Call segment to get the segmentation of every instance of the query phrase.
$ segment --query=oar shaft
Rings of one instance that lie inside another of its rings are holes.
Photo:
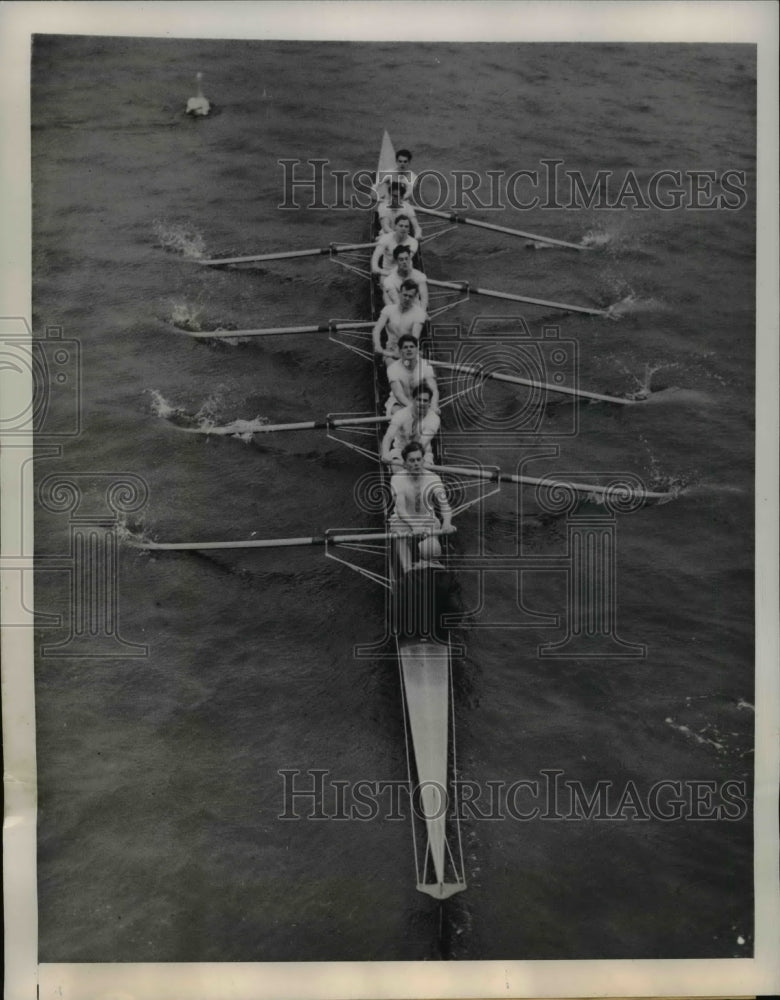
[[[540,486],[551,489],[562,487],[585,493],[603,495],[611,491],[610,487],[553,479],[548,477],[540,478],[516,474],[509,474],[496,471],[490,472],[466,467],[433,465],[429,467],[436,471],[461,475],[472,478],[488,481]],[[642,497],[652,499],[669,499],[674,494],[648,491],[642,491]]]
[[[370,541],[385,541],[417,537],[411,532],[364,532],[333,535],[326,535],[269,539],[258,539],[227,541],[206,541],[160,542],[145,541],[130,539],[129,543],[139,548],[160,551],[204,551],[208,550],[318,546],[327,544],[349,544]],[[429,537],[446,534],[441,530],[435,530],[424,533]]]
[[[182,427],[185,432],[214,436],[226,436],[293,431],[316,430],[352,426],[369,425],[389,421],[391,417],[384,415],[376,416],[340,418],[333,418],[327,417],[323,420],[272,424],[255,424],[250,421],[243,421],[221,426]]]
[[[326,323],[301,326],[236,330],[194,331],[182,331],[195,338],[204,339],[223,339],[288,335],[316,333],[328,333],[351,330],[370,329],[375,324],[371,321],[354,321],[356,322]]]
[[[479,377],[536,388],[543,388],[553,392],[600,401],[623,405],[633,405],[638,401],[574,388],[567,387],[498,372],[487,372],[478,367],[435,361],[431,361],[432,366],[454,371],[459,371]]]
[[[321,545],[325,543],[325,536],[229,541],[177,542],[132,542],[132,544],[145,549],[170,551],[207,550],[252,548],[266,548]]]
[[[545,300],[504,292],[491,290],[473,286],[466,282],[452,282],[433,280],[429,278],[427,283],[430,285],[498,299],[528,303],[556,309],[567,312],[575,312],[608,317],[609,313],[605,310]]]
[[[253,255],[224,258],[205,259],[201,258],[193,258],[194,262],[203,266],[212,266],[291,259],[314,256],[335,254],[339,253],[366,249],[374,247],[375,243],[365,243],[361,244],[331,244],[326,247],[292,251],[277,252]]]
[[[585,245],[573,243],[554,238],[547,237],[511,228],[461,216],[453,213],[416,207],[416,211],[420,213],[441,218],[454,223],[468,225],[489,230],[522,237],[549,244],[582,251],[592,249]]]

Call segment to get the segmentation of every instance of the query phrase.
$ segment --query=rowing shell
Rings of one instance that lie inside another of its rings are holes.
[[[415,765],[420,810],[425,828],[425,845],[421,859],[417,857],[418,880],[417,889],[437,899],[444,899],[466,888],[461,859],[458,864],[447,836],[447,815],[449,811],[449,780],[451,653],[449,642],[396,634],[396,642],[403,696]],[[375,363],[375,404],[377,414],[384,414],[388,391],[384,361],[380,357]],[[396,169],[395,152],[389,135],[385,130],[378,163],[377,178]],[[381,293],[372,279],[371,285],[373,314],[375,319],[382,305]],[[398,597],[399,571],[391,557],[391,572]],[[426,589],[422,585],[417,596],[422,599]],[[415,265],[422,271],[422,261],[418,258]],[[374,218],[374,231],[378,230],[378,221]]]

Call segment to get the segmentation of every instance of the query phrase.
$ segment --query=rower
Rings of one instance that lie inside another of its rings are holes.
[[[402,213],[396,216],[392,232],[380,234],[372,257],[371,266],[372,273],[385,277],[394,267],[393,250],[400,245],[408,246],[411,250],[412,255],[416,254],[419,246],[418,240],[411,235],[411,223],[409,217]]]
[[[388,200],[390,186],[393,182],[401,183],[404,189],[402,197],[406,200],[412,196],[418,178],[411,170],[409,166],[413,155],[408,149],[402,149],[396,152],[396,170],[384,172],[382,176],[378,177],[373,189],[379,203]]]
[[[397,215],[403,213],[409,218],[411,225],[411,232],[418,241],[422,236],[422,230],[420,226],[414,209],[405,196],[406,186],[399,181],[392,181],[389,186],[389,194],[387,199],[377,203],[377,215],[383,232],[388,233],[392,232],[394,222]]]
[[[381,461],[395,468],[403,466],[403,452],[407,444],[415,442],[423,449],[424,463],[429,466],[434,464],[434,457],[431,445],[432,440],[440,428],[440,417],[431,407],[432,393],[425,383],[417,386],[412,392],[412,400],[411,404],[398,410],[392,415],[382,441],[380,455]]]
[[[411,334],[403,334],[398,340],[400,359],[391,363],[387,369],[387,377],[391,392],[387,405],[387,414],[391,415],[400,408],[411,405],[414,391],[419,385],[427,386],[431,394],[431,409],[435,412],[439,412],[439,393],[433,366],[420,355],[418,340]]]
[[[385,304],[399,301],[400,287],[404,280],[409,279],[416,281],[419,292],[419,302],[423,309],[427,310],[428,302],[428,289],[426,275],[421,271],[413,267],[411,248],[399,244],[393,251],[395,266],[382,281],[383,294]]]
[[[407,278],[402,284],[400,290],[400,299],[398,303],[392,302],[383,308],[374,326],[372,334],[375,353],[383,356],[387,365],[399,358],[398,343],[401,336],[408,333],[419,340],[427,315],[418,301],[419,290],[416,282]],[[382,348],[381,335],[384,330],[386,334],[386,343]]]
[[[451,524],[452,513],[443,483],[438,475],[424,467],[423,447],[417,442],[411,442],[402,451],[403,468],[391,477],[391,487],[394,503],[394,510],[388,521],[391,532],[411,532],[420,539],[400,539],[397,546],[399,561],[404,572],[427,565],[442,566],[437,561],[441,554],[441,548],[437,535],[426,537],[431,532],[452,533],[457,529]]]

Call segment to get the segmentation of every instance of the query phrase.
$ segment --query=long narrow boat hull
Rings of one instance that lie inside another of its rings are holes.
[[[450,668],[449,646],[435,642],[398,639],[398,649],[417,774],[420,807],[427,831],[427,846],[422,865],[423,877],[427,868],[431,868],[436,881],[417,883],[418,890],[442,900],[466,888],[464,881],[447,882],[445,873],[448,865],[447,817],[449,811],[448,748]]]
[[[398,586],[394,595],[396,640],[405,707],[415,765],[418,796],[412,804],[425,830],[425,845],[422,858],[418,858],[418,890],[440,901],[466,888],[447,837],[447,818],[451,810],[449,772],[451,654],[447,639],[420,638],[419,632],[431,635],[427,628],[411,629],[411,634],[400,625],[411,614],[412,623],[432,625],[429,581],[411,589],[425,608],[409,608],[406,602],[409,590],[404,587],[403,607],[400,611]],[[395,152],[389,136],[385,130],[377,170],[377,178],[396,169]],[[378,414],[384,412],[384,401],[388,393],[383,362],[378,360],[375,370],[375,401]],[[372,306],[375,318],[381,308],[381,297],[372,280]],[[396,559],[390,558],[391,576],[398,585]]]

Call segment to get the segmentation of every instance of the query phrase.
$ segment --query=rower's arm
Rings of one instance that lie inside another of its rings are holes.
[[[427,314],[428,306],[428,290],[427,281],[423,280],[418,280],[418,293],[420,304]]]
[[[415,526],[414,519],[410,519],[410,513],[407,508],[408,502],[408,497],[406,491],[396,483],[391,480],[391,485],[393,493],[395,513],[399,519],[405,522],[414,531]]]
[[[371,266],[372,273],[380,275],[384,275],[387,273],[382,265],[385,247],[381,240],[377,242],[377,244],[372,255]]]
[[[412,236],[419,241],[422,237],[422,230],[414,210],[411,206],[407,206],[405,210],[406,214],[409,216],[412,226]]]
[[[431,392],[431,406],[438,414],[439,408],[439,394],[438,385],[435,376],[436,375],[428,374],[425,380],[425,383]]]
[[[448,534],[456,530],[454,525],[452,525],[452,510],[448,500],[445,487],[440,481],[434,492],[434,497],[437,503],[441,520],[441,529]]]
[[[427,449],[433,439],[438,432],[440,427],[440,420],[436,414],[429,414],[429,418],[435,416],[435,420],[428,420],[428,424],[425,430],[420,430],[418,437],[420,444]]]
[[[381,444],[380,457],[381,461],[392,466],[396,465],[391,457],[390,452],[392,446],[397,432],[398,424],[394,417],[389,423]]]
[[[388,287],[383,279],[382,284],[383,296],[385,304],[397,303],[399,301],[397,290],[393,287]]]
[[[386,353],[382,347],[381,342],[381,334],[387,321],[387,310],[385,307],[380,314],[372,330],[372,334],[374,349],[375,353],[384,356]]]
[[[391,392],[395,399],[404,407],[410,406],[412,401],[406,396],[403,383],[400,379],[393,379],[390,383]]]

